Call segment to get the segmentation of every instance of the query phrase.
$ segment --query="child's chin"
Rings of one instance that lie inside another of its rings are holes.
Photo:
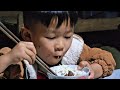
[[[59,61],[58,62],[54,62],[51,64],[49,64],[50,67],[59,65],[60,64],[62,63]]]

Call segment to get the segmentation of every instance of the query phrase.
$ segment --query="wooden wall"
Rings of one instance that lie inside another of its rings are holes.
[[[120,24],[120,17],[116,17],[114,18],[104,18],[90,19],[79,19],[76,25],[75,31],[76,33],[83,32],[99,31],[110,30],[116,30],[117,29],[119,24]]]

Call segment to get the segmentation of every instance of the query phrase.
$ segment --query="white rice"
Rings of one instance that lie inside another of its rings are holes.
[[[78,76],[85,75],[87,73],[84,71],[79,70],[77,65],[58,65],[60,66],[51,67],[51,71],[52,70],[59,76],[63,76],[68,75],[69,71],[71,71],[72,72],[74,76]]]

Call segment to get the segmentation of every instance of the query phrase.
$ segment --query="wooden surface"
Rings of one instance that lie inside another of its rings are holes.
[[[3,16],[9,16],[16,17],[19,12],[20,14],[20,11],[0,11],[0,17]]]
[[[79,19],[77,23],[75,28],[75,32],[78,32],[76,33],[81,32],[85,32],[98,31],[107,30],[111,30],[115,29],[113,30],[117,29],[117,28],[120,23],[120,17],[115,17],[117,18],[106,18],[92,19]]]

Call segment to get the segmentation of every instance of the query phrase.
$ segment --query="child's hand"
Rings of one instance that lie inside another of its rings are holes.
[[[92,69],[90,64],[86,61],[81,61],[79,64],[79,65],[81,68],[88,67],[90,70],[90,76],[89,74],[88,79],[94,79],[94,71]]]
[[[32,42],[24,42],[22,41],[18,43],[8,54],[8,55],[10,58],[10,64],[16,64],[20,61],[25,60],[23,59],[28,60],[29,63],[32,64],[35,62],[36,54],[36,50]]]

